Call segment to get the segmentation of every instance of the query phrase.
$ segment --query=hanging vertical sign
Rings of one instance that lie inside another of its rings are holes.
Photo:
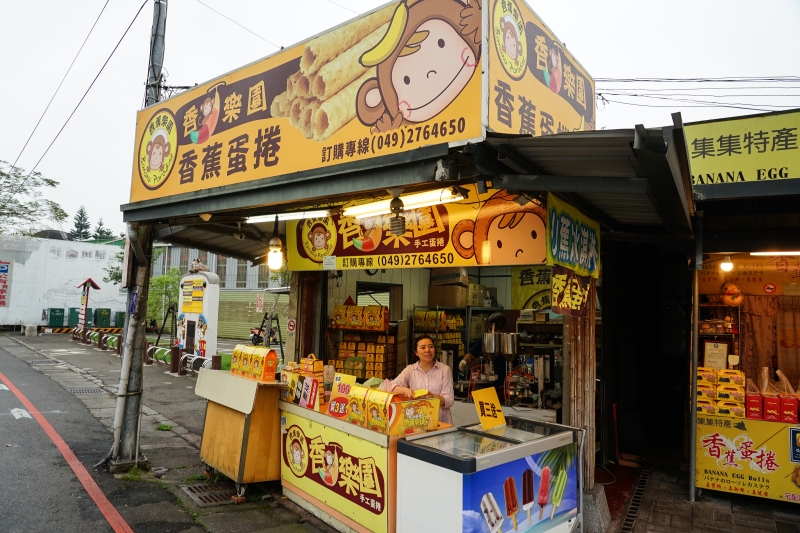
[[[580,211],[552,194],[548,192],[547,211],[548,215],[547,226],[547,265],[560,265],[568,268],[578,275],[599,278],[600,244],[600,228],[598,223],[585,215]]]
[[[0,260],[0,307],[8,307],[10,298],[11,270],[11,262]]]
[[[585,316],[587,303],[588,294],[591,282],[591,277],[578,275],[570,269],[556,264],[553,268],[551,290],[551,297],[552,311],[557,314],[573,316]]]

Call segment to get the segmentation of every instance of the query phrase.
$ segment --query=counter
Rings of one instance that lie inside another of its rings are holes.
[[[764,498],[800,503],[800,425],[769,421],[704,415],[697,416],[695,486],[700,489],[710,489]]]

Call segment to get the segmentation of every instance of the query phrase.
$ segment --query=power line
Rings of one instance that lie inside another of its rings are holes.
[[[680,87],[680,89],[672,88],[649,88],[645,87],[627,88],[613,88],[609,87],[605,88],[597,87],[598,91],[606,90],[623,91],[637,91],[662,92],[678,90],[685,91],[698,91],[721,90],[727,91],[748,90],[760,89],[781,90],[789,90],[800,89],[800,86],[747,86],[741,87],[725,86],[723,87]]]
[[[668,108],[675,109],[676,107],[687,108],[707,108],[712,107],[707,105],[693,105],[689,104],[677,105],[665,105],[645,104],[613,100],[602,98],[603,102],[620,104],[640,107],[653,108]],[[765,109],[750,107],[746,107],[722,104],[715,107],[738,109],[767,112],[775,110],[772,109]]]
[[[116,45],[115,46],[86,91],[77,104],[50,144],[26,177],[13,193],[8,197],[10,198],[17,194],[30,177],[54,144],[69,122],[105,68],[132,26],[146,4],[149,0],[144,1]]]
[[[18,161],[38,127],[64,82],[93,31],[96,25],[104,11],[109,1],[110,0],[106,0],[106,2],[101,10],[74,58],[52,96],[45,109],[40,117],[13,164],[12,167],[16,167]]]
[[[602,92],[597,95],[605,94],[615,96],[632,97],[649,98],[663,100],[667,100],[679,102],[697,103],[712,106],[717,106],[728,105],[710,101],[692,99],[678,98],[670,98],[666,96],[646,95],[612,92]],[[744,106],[757,105],[764,107],[775,108],[790,108],[795,106],[786,105],[756,104],[734,102],[729,104],[732,105]]]
[[[708,78],[595,78],[596,83],[663,83],[688,83],[709,82],[732,83],[751,83],[755,82],[762,83],[766,82],[771,83],[782,83],[786,82],[795,83],[800,82],[800,76],[773,76],[771,77],[730,77]]]
[[[281,47],[258,34],[243,25],[211,7],[200,0],[196,0],[196,1],[210,10],[225,18],[230,21],[244,29],[250,33],[266,42],[271,45],[275,47],[280,49]]]

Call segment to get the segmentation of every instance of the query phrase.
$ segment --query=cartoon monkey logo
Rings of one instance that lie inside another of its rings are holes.
[[[297,227],[297,234],[298,242],[302,242],[302,250],[308,258],[318,263],[322,262],[324,257],[333,255],[337,242],[336,226],[331,217],[325,217],[323,218],[304,219]]]
[[[522,45],[518,36],[517,30],[515,24],[507,17],[505,17],[501,22],[501,28],[503,36],[503,42],[505,53],[514,61],[517,63],[522,54]]]
[[[312,246],[316,250],[322,250],[326,248],[331,236],[331,232],[322,224],[315,224],[312,228],[308,235],[308,238]]]
[[[525,23],[518,8],[513,0],[495,0],[492,13],[494,44],[495,50],[505,71],[513,80],[520,80],[524,75],[527,68],[527,39],[525,33]]]
[[[481,0],[404,0],[396,9],[387,32],[379,43],[361,56],[360,63],[366,67],[377,67],[377,76],[364,82],[358,92],[356,105],[358,119],[375,132],[385,132],[409,123],[419,123],[435,117],[450,105],[467,85],[476,69],[481,53]]]
[[[474,221],[467,219],[459,221],[453,229],[452,240],[457,253],[465,259],[474,257],[479,265],[492,264],[543,264],[546,259],[546,209],[541,201],[523,194],[513,194],[503,190],[492,195],[481,207]]]
[[[155,113],[145,125],[138,148],[138,159],[137,163],[138,171],[142,184],[148,189],[153,190],[159,188],[166,181],[175,165],[178,145],[177,138],[178,127],[171,112],[167,109],[161,109]]]

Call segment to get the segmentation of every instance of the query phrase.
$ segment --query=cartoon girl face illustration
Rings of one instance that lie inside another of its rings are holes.
[[[404,123],[417,123],[433,118],[449,106],[466,86],[475,71],[480,57],[481,39],[481,0],[407,0],[398,6],[385,36],[375,47],[361,56],[361,64],[367,67],[377,66],[377,77],[368,80],[360,87],[357,99],[357,114],[361,122],[377,131],[387,131],[399,127]]]
[[[543,264],[546,258],[546,210],[539,200],[522,195],[513,194],[500,190],[482,205],[474,222],[468,219],[462,220],[454,227],[452,237],[457,253],[466,259],[475,257],[478,264]]]
[[[518,36],[517,29],[514,23],[505,16],[501,22],[501,28],[503,35],[503,43],[505,51],[511,59],[516,61],[522,52],[522,45]]]

